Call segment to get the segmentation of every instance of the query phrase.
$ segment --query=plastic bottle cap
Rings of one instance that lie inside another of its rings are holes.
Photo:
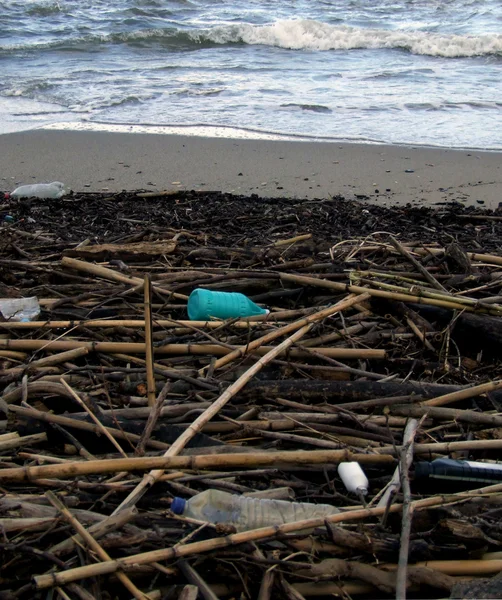
[[[185,508],[186,502],[186,500],[182,498],[178,497],[174,497],[171,504],[171,511],[175,514],[179,515],[183,514]]]

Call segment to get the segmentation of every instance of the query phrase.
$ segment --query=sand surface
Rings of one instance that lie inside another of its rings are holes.
[[[59,180],[74,191],[163,190],[172,188],[219,191],[268,197],[323,198],[340,195],[346,198],[389,205],[412,203],[432,206],[453,201],[494,209],[502,202],[502,153],[471,150],[454,150],[414,147],[314,142],[243,140],[171,135],[73,131],[32,130],[32,131],[0,135],[0,190],[8,191],[21,184]]]

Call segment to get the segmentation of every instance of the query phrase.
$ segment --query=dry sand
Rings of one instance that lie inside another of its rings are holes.
[[[324,198],[339,195],[388,205],[412,203],[432,206],[453,201],[494,209],[502,202],[502,153],[471,150],[453,150],[402,146],[290,141],[264,141],[131,133],[33,130],[25,132],[0,135],[0,189],[8,191],[21,184],[59,180],[75,191],[162,190],[174,188],[230,192],[236,194],[306,198]]]

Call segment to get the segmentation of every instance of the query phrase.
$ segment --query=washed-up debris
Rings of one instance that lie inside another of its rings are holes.
[[[502,446],[502,290],[501,222],[496,215],[449,205],[438,211],[405,207],[391,210],[333,199],[316,201],[247,199],[214,193],[177,192],[164,197],[125,192],[120,194],[75,194],[48,201],[4,200],[16,224],[3,223],[0,244],[0,298],[13,301],[37,297],[41,314],[34,320],[3,319],[0,323],[0,515],[2,564],[0,598],[46,598],[49,592],[64,598],[306,598],[310,597],[417,598],[470,597],[482,588],[494,598],[502,565],[501,483],[483,479],[481,469],[493,476]],[[187,306],[193,290],[241,294],[264,313],[210,319],[189,317]],[[430,477],[446,459],[468,476],[451,479]],[[305,513],[304,503],[333,506],[331,511]],[[244,526],[230,508],[248,506]]]

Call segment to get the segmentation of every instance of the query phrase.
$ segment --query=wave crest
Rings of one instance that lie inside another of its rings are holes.
[[[414,54],[448,57],[467,57],[494,54],[502,54],[502,34],[490,34],[477,36],[463,35],[443,35],[417,31],[397,31],[332,25],[313,20],[300,20],[280,20],[270,25],[258,26],[243,23],[226,26],[217,26],[209,30],[189,33],[194,41],[202,42],[207,41],[219,44],[237,43],[269,45],[294,50],[317,50],[321,51],[336,50],[396,48],[406,50]]]
[[[270,46],[293,50],[325,51],[367,49],[400,49],[415,54],[449,58],[482,56],[487,55],[502,55],[502,34],[470,35],[438,34],[421,31],[398,31],[370,28],[359,28],[340,25],[332,25],[314,20],[298,19],[296,20],[281,20],[269,25],[255,25],[244,23],[217,26],[207,29],[190,30],[171,27],[119,32],[62,39],[54,39],[44,42],[38,41],[27,44],[12,44],[0,45],[0,53],[7,53],[21,51],[35,51],[56,49],[63,50],[76,48],[81,51],[94,50],[96,46],[104,44],[158,44],[191,50],[204,45],[217,45],[238,44]]]

